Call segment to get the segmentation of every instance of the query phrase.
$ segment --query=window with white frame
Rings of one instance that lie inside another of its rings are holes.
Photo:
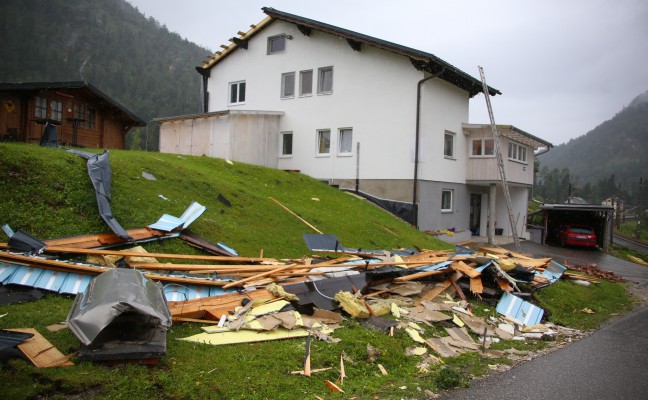
[[[267,48],[267,55],[280,53],[285,51],[286,41],[286,35],[282,34],[280,35],[268,37]]]
[[[313,70],[306,70],[304,71],[300,71],[300,93],[299,91],[300,96],[308,96],[312,95],[313,89]]]
[[[482,139],[473,139],[471,143],[471,156],[480,157],[485,157],[494,156],[495,152],[494,147],[494,139],[480,138]]]
[[[353,132],[351,128],[339,128],[338,155],[352,155],[352,134]]]
[[[318,69],[318,94],[331,94],[333,89],[333,67],[324,67]]]
[[[47,104],[48,102],[46,98],[39,97],[35,97],[35,110],[34,114],[35,118],[47,118]]]
[[[527,148],[524,146],[513,142],[509,142],[508,147],[508,158],[511,160],[518,161],[523,163],[527,163]]]
[[[281,132],[280,139],[280,156],[286,157],[293,155],[293,132]]]
[[[242,104],[245,102],[246,82],[244,81],[239,81],[237,82],[231,82],[229,85],[229,104],[232,105]]]
[[[453,206],[453,190],[449,189],[443,189],[442,192],[441,211],[444,212],[452,212]]]
[[[326,156],[330,155],[330,130],[328,129],[317,130],[317,154],[320,156]]]
[[[52,100],[50,104],[51,112],[51,119],[54,120],[58,121],[62,121],[62,103],[63,102],[59,101]]]
[[[281,97],[284,99],[290,98],[294,98],[295,94],[295,72],[291,72],[282,74],[281,83]]]
[[[449,158],[454,158],[454,149],[455,145],[454,144],[456,135],[455,134],[455,133],[449,131],[445,131],[444,138],[444,157]]]

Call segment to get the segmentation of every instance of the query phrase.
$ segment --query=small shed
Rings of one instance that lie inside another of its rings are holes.
[[[542,239],[542,243],[558,243],[557,234],[562,224],[575,223],[590,225],[595,231],[597,238],[597,246],[607,252],[612,233],[613,207],[608,205],[592,204],[544,204],[540,207],[544,215],[544,229]]]

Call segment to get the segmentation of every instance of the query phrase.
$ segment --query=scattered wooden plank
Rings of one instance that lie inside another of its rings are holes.
[[[324,234],[314,226],[302,218],[282,204],[278,201],[272,197],[269,197],[270,200],[274,202],[292,215],[294,216],[306,225],[312,229],[316,232],[320,234]]]
[[[479,277],[470,278],[470,291],[474,294],[482,294],[484,290],[483,283],[480,275]]]
[[[8,330],[17,332],[30,333],[35,335],[16,346],[37,368],[45,368],[59,366],[70,366],[74,365],[71,361],[35,329],[31,328],[18,328],[16,329],[6,329]]]
[[[451,268],[468,276],[471,278],[479,277],[482,274],[462,261],[456,261],[451,264],[450,267]]]
[[[172,317],[200,318],[204,318],[205,311],[208,310],[219,318],[223,314],[233,310],[240,305],[244,299],[253,300],[270,300],[275,299],[275,296],[265,289],[259,289],[237,293],[231,293],[215,296],[197,299],[182,301],[168,302],[169,307]]]
[[[251,263],[272,262],[277,263],[278,261],[274,259],[266,258],[240,257],[205,255],[176,254],[160,253],[146,253],[147,257],[167,259],[199,260],[202,261],[213,261],[236,262]],[[52,246],[45,249],[45,253],[61,253],[103,255],[109,255],[130,256],[141,257],[143,253],[125,251],[121,251],[102,249],[81,249],[72,247]]]

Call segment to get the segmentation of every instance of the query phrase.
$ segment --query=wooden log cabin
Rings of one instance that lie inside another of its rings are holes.
[[[56,130],[57,144],[69,146],[92,148],[124,149],[125,143],[125,136],[132,127],[147,126],[145,122],[89,83],[84,81],[63,82],[0,83],[0,141],[15,141],[39,144],[47,124],[53,124]]]

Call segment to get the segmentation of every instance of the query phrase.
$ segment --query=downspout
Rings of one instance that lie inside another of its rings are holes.
[[[208,83],[208,79],[212,70],[200,67],[196,67],[197,72],[202,76],[202,92],[203,96],[202,101],[203,102],[202,107],[203,108],[202,112],[206,114],[209,110],[209,102]]]
[[[421,90],[422,84],[441,75],[445,72],[445,67],[442,67],[441,71],[428,77],[421,79],[417,85],[417,98],[416,121],[415,144],[414,176],[413,181],[413,198],[412,202],[414,211],[414,222],[417,229],[418,229],[418,210],[417,197],[418,175],[419,152],[420,142],[420,117],[421,95]]]

